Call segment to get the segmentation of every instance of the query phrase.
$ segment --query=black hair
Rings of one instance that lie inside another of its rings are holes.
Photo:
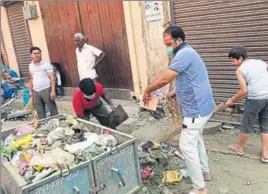
[[[170,34],[174,40],[178,40],[176,39],[181,38],[184,42],[185,40],[185,34],[182,28],[178,26],[171,26],[167,28],[164,32],[164,34]]]
[[[236,46],[238,47],[233,47],[230,51],[228,55],[228,58],[237,59],[237,60],[241,58],[243,58],[243,60],[247,58],[248,58],[248,56],[245,48],[241,46]]]
[[[96,91],[95,84],[92,79],[88,78],[84,78],[86,79],[81,80],[79,84],[79,87],[82,92],[87,95],[91,95],[95,93]]]
[[[61,79],[62,86],[65,82],[65,79],[64,74],[61,68],[61,65],[60,64],[56,62],[52,62],[51,65],[56,68],[56,71],[58,71],[60,75]]]
[[[41,49],[38,47],[34,47],[36,46],[30,48],[30,53],[31,55],[34,50],[39,50],[41,53]]]

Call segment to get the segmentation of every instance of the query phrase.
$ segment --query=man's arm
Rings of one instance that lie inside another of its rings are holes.
[[[109,104],[113,112],[114,110],[115,112],[115,107],[110,99],[106,94],[105,91],[104,93],[101,97],[105,100],[105,103],[106,101],[108,105]]]
[[[94,66],[92,67],[94,68],[103,60],[106,55],[103,51],[100,55],[101,56],[98,56]]]
[[[150,93],[156,90],[161,88],[171,82],[174,78],[178,76],[179,73],[170,69],[167,72],[158,79],[148,86],[145,90],[143,97],[143,102],[146,104],[144,105],[148,104],[149,98],[150,100]]]
[[[47,72],[48,75],[50,79],[51,83],[51,92],[50,96],[51,94],[51,98],[53,101],[56,97],[56,83],[55,79],[54,74],[53,72]]]
[[[239,92],[230,99],[228,100],[226,104],[228,107],[228,105],[230,106],[234,104],[240,100],[247,95],[248,91],[247,90],[247,85],[242,73],[240,70],[237,70],[236,73],[237,78],[240,86],[240,88]]]

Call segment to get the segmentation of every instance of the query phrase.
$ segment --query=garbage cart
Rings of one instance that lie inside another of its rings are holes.
[[[80,119],[77,119],[78,122],[83,123],[90,129],[92,133],[102,134],[106,131],[108,131],[118,140],[118,145],[110,150],[103,153],[93,158],[89,161],[86,161],[73,166],[66,170],[61,170],[39,181],[32,183],[26,182],[24,178],[17,173],[8,160],[1,159],[1,192],[4,194],[129,194],[136,193],[140,190],[142,183],[140,173],[139,160],[135,138],[131,136],[91,122]],[[13,133],[14,129],[10,129],[1,133],[1,140],[4,140],[9,134]],[[46,123],[52,118],[66,119],[67,115],[58,115],[58,116],[45,119],[40,122],[42,123]]]

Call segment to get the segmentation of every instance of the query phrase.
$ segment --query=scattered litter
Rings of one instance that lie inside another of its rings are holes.
[[[31,181],[34,182],[35,182],[40,180],[50,175],[57,170],[50,168],[49,168],[47,169],[46,169],[41,172],[36,173],[36,177]]]
[[[66,152],[59,148],[57,148],[51,151],[47,151],[45,154],[37,156],[34,156],[31,160],[29,164],[29,166],[34,166],[39,165],[45,167],[59,167],[58,165],[60,165],[60,167],[66,167],[68,165],[72,164],[74,161],[74,155],[70,154],[71,153]]]
[[[153,172],[153,169],[151,167],[147,166],[145,167],[141,170],[141,174],[142,180],[144,180],[150,178]]]
[[[33,141],[33,135],[31,134],[29,135],[28,135],[25,137],[21,139],[19,139],[15,141],[11,144],[12,147],[16,149],[22,147],[23,149],[27,149],[28,148],[31,141]]]
[[[167,143],[157,144],[151,141],[146,141],[138,146],[141,170],[141,175],[143,180],[144,190],[146,191],[141,191],[140,194],[145,194],[143,193],[150,194],[160,193],[173,194],[164,184],[181,182],[184,178],[188,178],[185,162],[177,157],[178,153],[180,153],[178,148],[173,147]]]
[[[14,142],[14,138],[13,134],[11,134],[5,139],[3,147],[7,147],[13,143]]]
[[[248,181],[250,182],[245,182],[245,185],[255,185],[256,183],[257,182]]]
[[[172,171],[167,171],[163,173],[163,183],[173,183],[181,181],[179,178],[179,172],[176,170]]]
[[[85,139],[86,139],[85,141],[70,145],[67,144],[64,148],[64,149],[73,154],[76,153],[82,152],[87,148],[94,144],[95,143],[99,140],[99,135],[95,133],[92,133],[88,132],[84,134]]]
[[[101,154],[105,151],[99,147],[95,146],[92,146],[88,148],[84,151],[83,152],[83,161],[88,161],[92,159],[92,158]]]
[[[146,142],[140,146],[142,149],[142,151],[147,152],[148,152],[153,149],[160,149],[161,148],[161,144],[155,143],[152,142],[152,141],[148,141]]]
[[[65,132],[63,128],[59,127],[56,128],[56,129],[52,131],[48,134],[47,139],[49,145],[53,144],[55,141],[60,140],[64,138],[65,138]]]
[[[19,126],[15,129],[16,135],[17,136],[22,136],[27,135],[33,132],[34,128],[29,125],[23,125]]]
[[[107,147],[112,147],[116,146],[118,142],[117,141],[114,136],[113,136],[109,134],[101,134],[99,135],[99,139],[96,143],[97,145]]]
[[[68,115],[66,119],[67,122],[75,126],[78,125],[78,121],[73,117],[74,116]]]
[[[88,132],[89,130],[83,122],[79,122],[72,116],[67,116],[66,119],[59,118],[54,118],[47,121],[46,123],[42,121],[40,122],[35,118],[36,122],[31,125],[22,125],[14,129],[14,133],[8,136],[5,140],[1,140],[1,149],[0,147],[1,158],[7,162],[10,162],[11,165],[18,174],[23,177],[27,183],[32,183],[43,179],[51,175],[55,172],[59,170],[69,169],[73,166],[78,164],[84,161],[88,161],[97,156],[117,146],[118,142],[114,136],[110,134],[100,134]]]

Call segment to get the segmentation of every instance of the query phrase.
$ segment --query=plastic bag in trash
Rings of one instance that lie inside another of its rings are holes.
[[[101,154],[105,151],[99,147],[93,146],[92,146],[88,148],[83,152],[83,159],[84,161],[88,161],[92,159],[92,158]]]
[[[15,133],[16,131],[16,136],[22,136],[27,135],[32,133],[34,129],[32,129],[34,128],[28,125],[22,125],[17,127],[16,126]]]
[[[65,132],[64,128],[58,127],[56,129],[52,131],[48,134],[47,139],[49,145],[54,144],[52,143],[58,140],[64,139],[65,137]]]
[[[14,142],[14,138],[13,134],[10,134],[5,140],[3,146],[3,147],[7,147],[13,143]]]
[[[44,154],[39,156],[34,156],[31,160],[29,164],[29,166],[36,166],[38,165],[46,167],[52,167],[54,170],[56,166],[57,167],[59,168],[59,164],[62,167],[69,165],[74,162],[74,155],[70,154],[71,153],[66,152],[59,148],[55,148],[54,150],[48,151]]]
[[[48,129],[49,130],[51,131],[52,130],[58,127],[59,127],[60,123],[59,119],[55,118],[50,120],[49,120],[46,126]]]
[[[111,135],[107,134],[101,134],[99,135],[99,139],[96,143],[97,145],[107,147],[115,147],[117,144],[118,143],[115,137]]]
[[[78,125],[78,121],[73,117],[75,116],[69,115],[66,117],[66,121],[71,124],[74,125]]]
[[[71,145],[67,144],[64,148],[64,149],[73,154],[76,153],[82,152],[87,148],[91,146],[99,140],[99,135],[95,133],[86,132],[88,133],[84,133],[84,136],[86,140],[82,142],[76,143]]]
[[[11,144],[12,147],[16,149],[22,147],[23,149],[27,149],[29,146],[29,145],[33,140],[33,136],[34,135],[30,134],[25,137],[21,139],[19,139],[15,141]]]

